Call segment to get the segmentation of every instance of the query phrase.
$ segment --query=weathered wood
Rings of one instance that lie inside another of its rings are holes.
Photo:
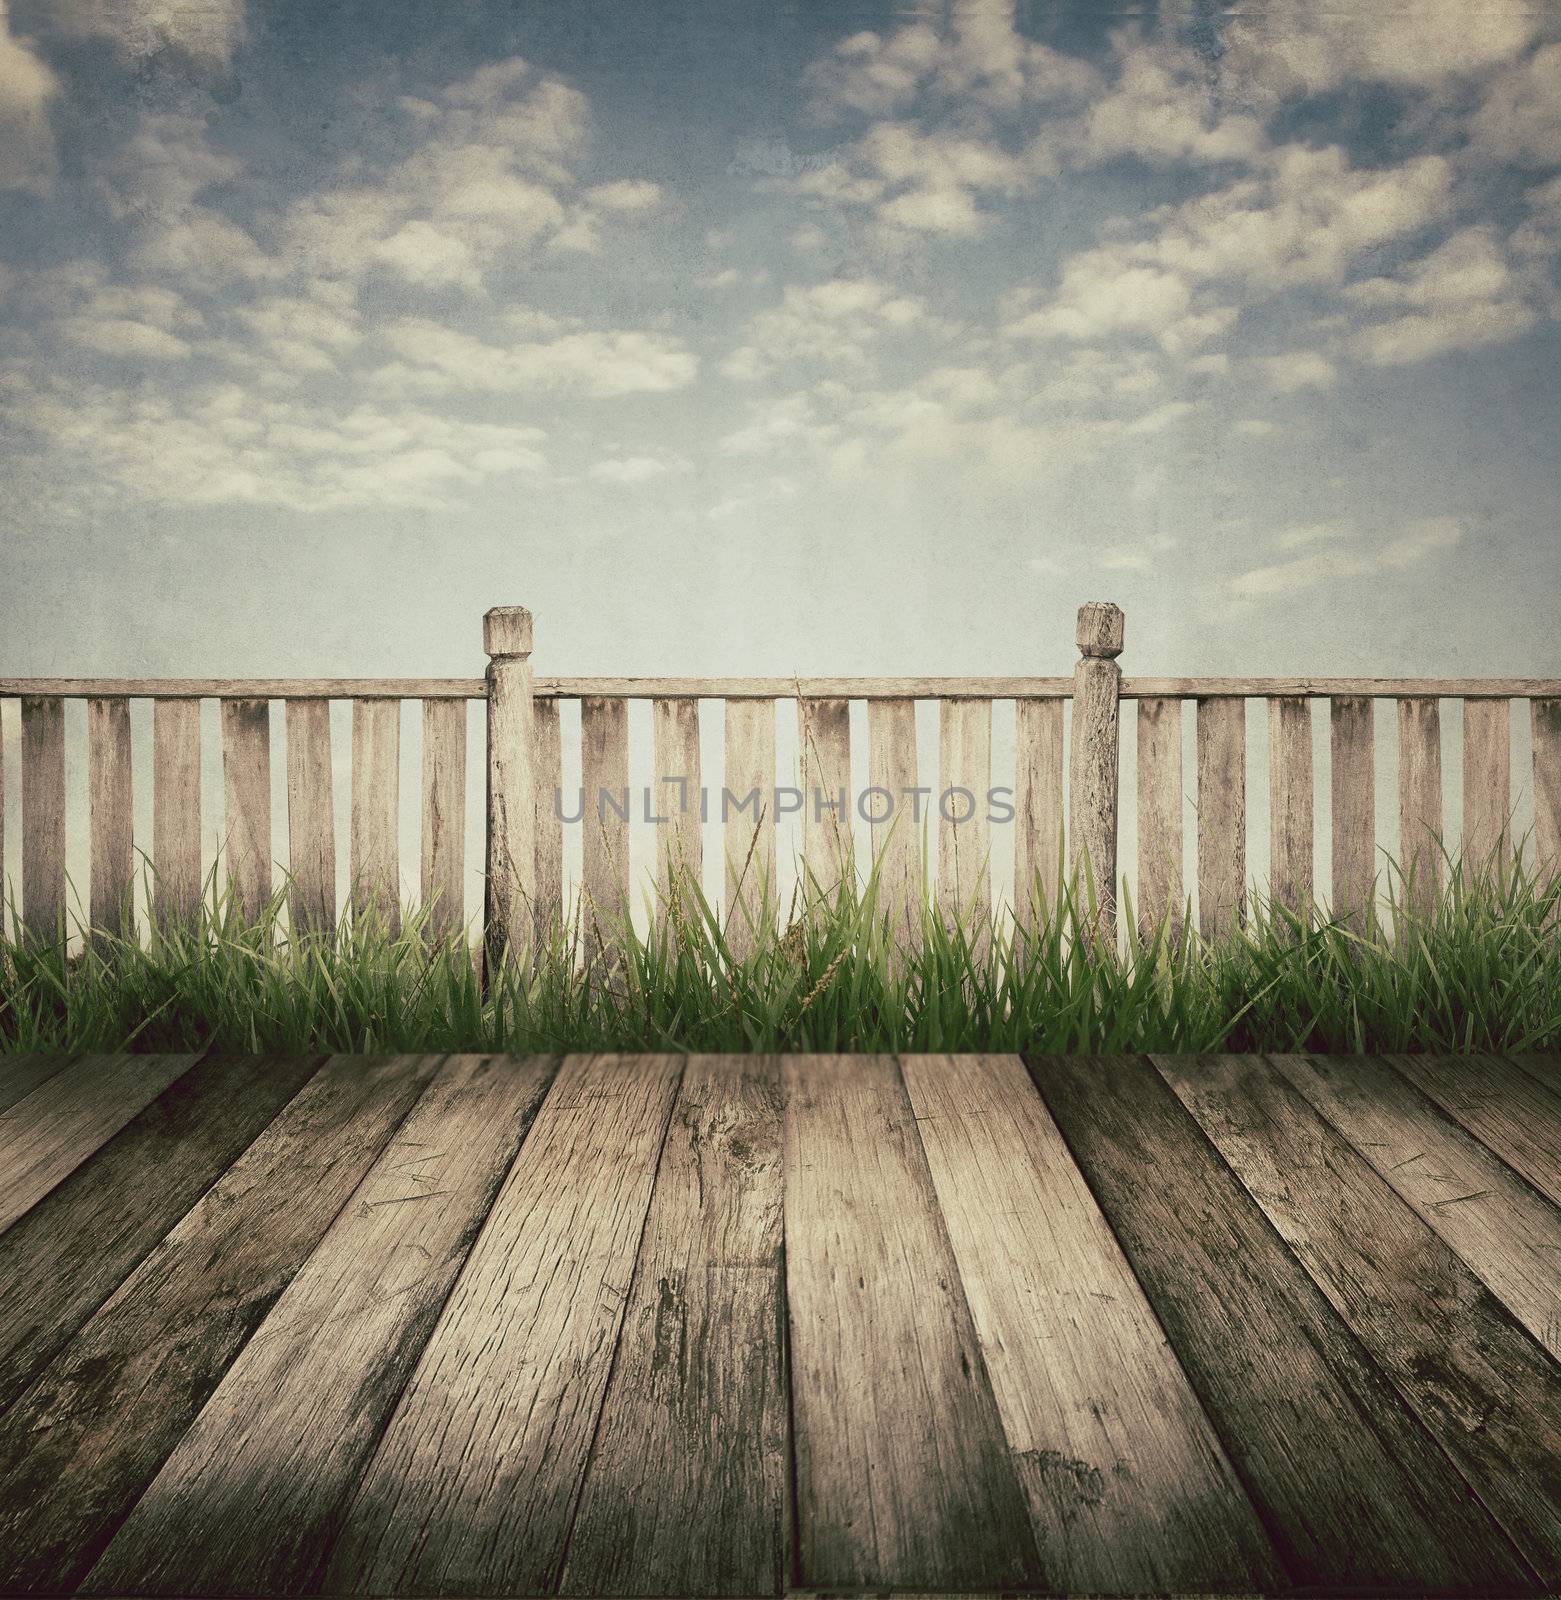
[[[459,934],[464,927],[466,814],[467,706],[460,698],[425,699],[422,714],[420,891],[422,907],[428,912],[428,932],[437,940]]]
[[[28,695],[71,698],[110,697],[143,698],[169,702],[208,699],[307,699],[348,700],[364,698],[409,699],[440,697],[484,698],[486,691],[484,679],[407,678],[335,679],[211,678],[163,679],[95,678],[0,679],[0,697]]]
[[[55,1053],[28,1053],[0,1056],[0,1113],[5,1112],[67,1066],[73,1058]]]
[[[202,1059],[179,1076],[0,1237],[0,1410],[4,1409],[78,1331],[168,1231],[225,1172],[321,1064],[323,1056],[241,1057],[212,1055]]]
[[[1137,812],[1138,924],[1141,937],[1148,942],[1163,925],[1169,938],[1180,936],[1184,918],[1183,862],[1182,701],[1162,699],[1140,699],[1137,710]]]
[[[1401,698],[1398,702],[1400,842],[1399,864],[1407,880],[1407,905],[1419,915],[1427,915],[1438,899],[1442,874],[1443,852],[1443,810],[1441,764],[1440,711],[1435,698]]]
[[[1049,1585],[1059,1593],[1186,1593],[1224,1589],[1273,1590],[1283,1573],[1250,1502],[1099,1208],[1017,1056],[902,1056],[905,1081],[1008,1443],[1026,1490]]]
[[[1071,871],[1084,904],[1092,898],[1098,910],[1091,920],[1102,941],[1114,944],[1116,927],[1120,688],[1122,675],[1115,661],[1123,642],[1123,613],[1107,602],[1092,602],[1079,609],[1077,637],[1082,659],[1076,664],[1071,728],[1068,831]]]
[[[0,1117],[0,1171],[6,1178],[0,1189],[0,1232],[8,1228],[53,1189],[199,1058],[193,1054],[132,1056],[111,1054],[84,1056],[47,1079]]]
[[[534,889],[536,904],[535,924],[539,939],[545,940],[562,929],[564,906],[564,848],[562,812],[562,736],[557,702],[532,700],[535,735],[534,758],[536,880]]]
[[[293,930],[301,933],[326,934],[334,931],[337,916],[336,867],[332,773],[330,702],[303,700],[286,702],[286,743],[290,872],[290,912]]]
[[[491,608],[484,616],[484,648],[490,659],[487,671],[487,753],[485,945],[488,962],[523,958],[534,936],[538,911],[536,819],[536,737],[531,656],[533,641],[532,614],[520,607]]]
[[[662,1155],[618,1349],[572,1533],[561,1588],[568,1595],[755,1595],[783,1593],[790,1550],[788,1402],[780,1328],[783,1324],[781,1113],[778,1063],[773,1057],[689,1057]]]
[[[782,1063],[786,1093],[785,1222],[800,1575],[803,1587],[978,1591],[1036,1583],[1041,1568],[1027,1512],[899,1073],[891,1057],[787,1056]]]
[[[1463,826],[1460,854],[1468,878],[1504,879],[1511,871],[1511,784],[1510,703],[1504,700],[1468,700],[1463,706]]]
[[[1330,702],[1331,768],[1332,898],[1330,913],[1363,935],[1372,925],[1375,912],[1376,836],[1374,709],[1372,701],[1359,697],[1338,697]]]
[[[1036,933],[1056,914],[1061,886],[1064,837],[1064,757],[1062,704],[1059,700],[1022,699],[1016,702],[1015,727],[1016,762],[1014,808],[1014,908],[1022,929]]]
[[[1537,872],[1542,882],[1549,883],[1561,870],[1561,699],[1535,699],[1531,706],[1533,781],[1535,815],[1534,858]]]
[[[201,848],[201,797],[202,793],[200,707],[197,701],[156,701],[153,711],[153,790],[152,907],[160,926],[194,923],[200,912],[203,882]]]
[[[37,1378],[0,1420],[0,1591],[68,1591],[76,1585],[177,1443],[236,1355],[318,1242],[437,1066],[437,1057],[371,1059],[338,1057],[330,1060]]]
[[[88,701],[90,855],[90,922],[95,934],[121,935],[133,931],[134,852],[131,735],[128,700],[95,698]]]
[[[919,796],[915,709],[913,700],[875,700],[868,709],[869,749],[869,789],[861,799],[869,818],[873,861],[878,874],[878,916],[887,919],[892,934],[903,946],[920,943],[925,892],[922,860],[923,794]]]
[[[723,794],[726,912],[725,933],[734,961],[749,956],[776,915],[775,811],[776,807],[775,704],[769,701],[728,701],[725,712],[725,772]]]
[[[1311,709],[1307,701],[1289,697],[1269,700],[1270,781],[1270,893],[1275,902],[1296,917],[1310,921],[1314,895],[1313,846],[1314,816]]]
[[[372,1594],[536,1594],[554,1589],[609,1374],[660,1152],[682,1067],[677,1057],[566,1058],[350,1505],[321,1587]]]
[[[979,700],[944,700],[940,705],[938,904],[946,919],[958,918],[982,937],[991,915],[989,792],[992,786],[991,763],[991,702]]]
[[[83,1583],[81,1592],[178,1595],[267,1594],[306,1592],[335,1535],[342,1502],[352,1489],[416,1361],[552,1077],[551,1058],[450,1056],[240,1355]]]
[[[630,917],[629,811],[627,702],[621,699],[590,699],[581,702],[582,766],[582,919],[587,960],[611,969],[621,960],[624,936]]]
[[[243,920],[248,924],[257,924],[272,894],[272,840],[269,705],[260,699],[224,699],[221,703],[222,751],[224,782],[224,821],[227,877]]]
[[[1294,1584],[1371,1590],[1526,1589],[1527,1575],[1484,1511],[1378,1370],[1153,1067],[1139,1057],[1033,1057],[1029,1063],[1046,1100],[1260,1513]],[[1153,1181],[1146,1181],[1144,1151],[1154,1152]]]
[[[22,835],[22,931],[27,938],[40,943],[60,943],[66,934],[65,815],[65,765],[63,704],[57,700],[26,698],[21,705],[22,752],[21,813]]]
[[[798,703],[800,752],[804,801],[804,861],[806,890],[830,903],[842,882],[854,882],[853,806],[854,794],[851,775],[849,702],[842,698],[800,698]]]
[[[658,925],[673,908],[675,898],[684,919],[697,915],[697,901],[688,897],[690,888],[703,885],[703,831],[701,813],[701,763],[699,705],[695,700],[657,700],[652,702],[654,772],[649,804],[656,822],[655,912]]]
[[[1203,938],[1220,938],[1230,933],[1244,922],[1246,907],[1246,838],[1245,705],[1244,700],[1199,698],[1196,711],[1199,929]]]
[[[1394,1058],[1284,1056],[1273,1058],[1286,1077],[1357,1148],[1374,1169],[1487,1284],[1534,1337],[1561,1359],[1561,1320],[1557,1309],[1555,1256],[1561,1217],[1545,1200],[1393,1069]]]
[[[401,910],[399,840],[400,729],[401,707],[397,701],[361,700],[353,703],[351,760],[350,867],[353,915],[359,919],[374,918],[393,934],[399,931]]]
[[[1561,1578],[1561,1371],[1461,1260],[1273,1066],[1260,1057],[1156,1058],[1161,1071],[1343,1320],[1390,1379],[1549,1589]]]

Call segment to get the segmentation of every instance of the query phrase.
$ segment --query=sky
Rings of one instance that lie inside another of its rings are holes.
[[[1071,668],[1075,607],[1109,597],[1126,610],[1128,673],[1561,675],[1556,487],[1561,426],[1561,7],[1503,0],[1099,4],[781,5],[465,0],[0,0],[0,627],[5,671],[20,675],[478,675],[484,608],[530,606],[539,673],[1057,673]]]

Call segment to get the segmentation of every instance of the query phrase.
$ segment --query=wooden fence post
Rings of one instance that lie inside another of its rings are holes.
[[[1102,940],[1114,943],[1118,811],[1120,670],[1116,663],[1124,645],[1125,617],[1113,602],[1089,602],[1078,610],[1077,643],[1082,657],[1075,667],[1070,772],[1069,829],[1072,867],[1080,890],[1093,881],[1097,898],[1097,931]]]
[[[524,607],[491,608],[484,616],[484,650],[490,658],[486,673],[487,752],[485,946],[489,969],[508,952],[512,960],[530,945],[535,924],[536,881],[535,738],[531,653],[533,639],[532,616]]]

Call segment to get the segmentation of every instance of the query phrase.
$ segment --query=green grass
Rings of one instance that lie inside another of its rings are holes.
[[[1543,884],[1520,867],[1492,877],[1448,863],[1438,904],[1422,917],[1409,912],[1402,875],[1388,868],[1383,925],[1364,938],[1335,921],[1308,925],[1260,901],[1239,933],[1211,944],[1161,928],[1150,938],[1128,937],[1119,955],[1078,934],[1088,923],[1088,893],[1067,892],[1043,933],[1028,938],[1006,921],[949,925],[928,911],[919,941],[903,947],[889,934],[874,875],[862,890],[817,903],[738,962],[698,888],[684,892],[656,935],[626,938],[620,965],[584,969],[578,927],[555,935],[532,963],[496,962],[485,990],[481,960],[462,939],[431,941],[419,916],[393,938],[371,917],[329,938],[288,939],[280,891],[259,925],[245,927],[213,882],[199,926],[137,939],[103,936],[75,956],[54,948],[0,943],[0,1049],[180,1051],[210,1046],[240,1051],[1009,1051],[1507,1051],[1561,1049],[1561,879]]]

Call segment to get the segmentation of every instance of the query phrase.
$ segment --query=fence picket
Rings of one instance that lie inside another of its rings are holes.
[[[227,871],[241,916],[246,923],[257,923],[272,893],[272,850],[269,704],[263,699],[240,698],[221,701],[222,745]]]
[[[1330,703],[1331,774],[1332,896],[1331,913],[1361,934],[1367,931],[1374,914],[1373,886],[1376,872],[1374,726],[1373,701],[1353,696],[1333,698]]]
[[[540,905],[537,889],[537,751],[535,682],[530,660],[534,643],[532,615],[524,606],[491,607],[483,617],[483,648],[489,659],[485,679],[487,698],[486,713],[484,963],[485,983],[499,961],[520,962],[534,942]]]
[[[915,702],[906,698],[869,701],[869,787],[885,791],[891,799],[886,804],[883,794],[870,795],[871,847],[880,872],[878,915],[889,914],[891,928],[903,942],[912,943],[920,938],[924,890],[921,841],[922,824],[913,808],[918,781]]]
[[[1310,920],[1314,894],[1314,815],[1312,727],[1310,703],[1301,698],[1281,697],[1269,699],[1270,847],[1270,893],[1274,901],[1298,917]]]
[[[1164,924],[1171,939],[1181,935],[1184,913],[1183,874],[1182,702],[1178,699],[1155,698],[1138,701],[1137,730],[1138,923],[1141,935],[1147,940]]]
[[[330,701],[321,700],[286,701],[288,824],[290,864],[290,913],[294,932],[326,933],[334,928],[336,917],[336,863],[332,787]]]
[[[378,915],[392,934],[401,931],[401,702],[397,700],[354,700],[352,704],[352,833],[350,850],[353,916]]]
[[[1463,829],[1460,851],[1466,874],[1471,877],[1504,876],[1510,868],[1506,858],[1510,845],[1511,798],[1510,702],[1503,700],[1464,700],[1463,781]]]
[[[1064,787],[1063,704],[1060,699],[1020,699],[1016,701],[1016,749],[1014,877],[1014,908],[1021,927],[1034,934],[1055,910],[1059,896],[1064,838]]]
[[[458,932],[464,925],[464,885],[466,786],[467,705],[464,699],[432,698],[424,700],[422,717],[420,885],[421,903],[428,914],[428,932],[439,940]]]
[[[132,931],[132,899],[135,864],[134,859],[131,733],[128,700],[122,697],[94,698],[88,700],[90,851],[90,918],[93,932],[119,934]]]
[[[1543,882],[1561,871],[1561,699],[1535,699],[1531,704],[1535,814],[1535,863]]]
[[[727,859],[726,925],[728,942],[735,959],[744,959],[756,946],[761,928],[775,913],[776,871],[775,846],[776,757],[775,752],[776,714],[774,701],[728,701],[725,712],[725,775],[722,802],[725,815],[724,849]],[[747,802],[747,808],[739,811],[737,802]]]
[[[799,698],[799,738],[804,799],[804,866],[807,891],[829,898],[848,876],[854,876],[849,704],[844,698]]]
[[[1201,697],[1197,702],[1197,773],[1199,928],[1205,938],[1221,937],[1239,926],[1245,918],[1246,894],[1245,700]]]
[[[1439,895],[1442,870],[1442,840],[1443,826],[1440,717],[1438,701],[1423,697],[1408,697],[1398,700],[1400,835],[1400,864],[1408,880],[1408,905],[1421,916],[1430,912]]]
[[[153,795],[152,900],[153,912],[161,927],[193,923],[199,914],[202,886],[201,857],[201,749],[199,700],[156,700],[153,710]]]
[[[583,806],[582,811],[582,919],[586,932],[585,947],[587,959],[611,967],[622,957],[621,930],[629,915],[628,736],[626,699],[587,697],[581,705]]]
[[[22,923],[28,939],[40,943],[56,943],[65,937],[66,921],[65,836],[65,773],[63,701],[29,697],[22,699]]]
[[[536,926],[539,937],[546,939],[561,928],[563,911],[563,828],[560,809],[562,794],[562,742],[557,701],[534,700],[533,709],[535,733],[534,744],[536,896]]]
[[[940,772],[937,802],[939,828],[938,903],[945,916],[971,919],[978,930],[989,920],[991,913],[989,791],[991,787],[991,700],[980,699],[943,700],[940,705]]]
[[[685,895],[689,886],[703,884],[703,832],[700,813],[701,766],[699,710],[698,700],[658,699],[652,703],[654,769],[651,798],[655,816],[667,819],[656,824],[656,915],[658,924],[671,908],[675,890]]]

